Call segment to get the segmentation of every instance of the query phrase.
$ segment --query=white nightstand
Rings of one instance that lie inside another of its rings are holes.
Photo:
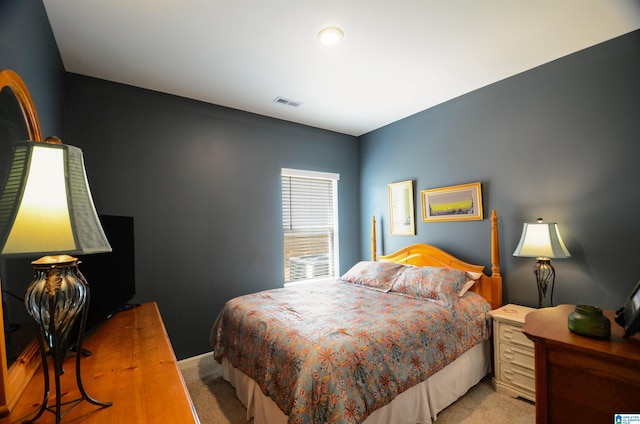
[[[493,319],[494,365],[494,384],[496,391],[514,397],[521,397],[535,402],[535,389],[534,344],[522,332],[526,314],[537,309],[511,304],[509,304],[490,312]]]

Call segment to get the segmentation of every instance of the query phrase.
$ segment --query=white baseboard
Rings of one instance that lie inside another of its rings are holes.
[[[208,356],[212,356],[214,352],[210,351],[212,352],[207,352],[200,355],[195,356],[183,359],[183,360],[178,361],[178,364],[181,369],[185,369],[190,368],[196,366],[201,358]]]

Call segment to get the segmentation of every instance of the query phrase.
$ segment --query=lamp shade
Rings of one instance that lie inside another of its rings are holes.
[[[571,256],[562,239],[559,231],[557,223],[543,223],[540,218],[537,223],[524,223],[521,238],[518,245],[512,256],[527,257],[560,258],[566,258]]]
[[[0,256],[23,256],[50,255],[62,253],[73,254],[84,254],[110,252],[111,248],[100,223],[92,198],[86,176],[82,152],[79,148],[61,143],[23,141],[14,143],[14,154],[6,185],[0,198]]]

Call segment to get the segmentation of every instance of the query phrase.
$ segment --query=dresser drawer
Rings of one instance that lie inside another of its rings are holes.
[[[499,346],[499,361],[519,366],[527,369],[533,372],[534,370],[534,354],[533,350],[519,347],[505,343],[501,343]]]
[[[521,327],[506,324],[502,323],[499,323],[498,328],[498,335],[501,342],[505,342],[514,345],[518,345],[533,350],[533,342],[524,335]]]
[[[497,369],[498,379],[500,382],[516,389],[520,392],[527,398],[531,400],[535,400],[535,373],[533,370],[529,370],[507,362],[500,361],[498,364],[498,371]]]

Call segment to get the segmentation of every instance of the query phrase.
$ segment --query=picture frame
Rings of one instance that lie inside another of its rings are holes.
[[[423,222],[455,221],[474,220],[483,220],[481,182],[472,183],[439,188],[423,190],[421,191],[422,211],[422,218]]]
[[[390,219],[390,231],[392,235],[415,235],[414,206],[413,180],[388,184],[388,191]]]

